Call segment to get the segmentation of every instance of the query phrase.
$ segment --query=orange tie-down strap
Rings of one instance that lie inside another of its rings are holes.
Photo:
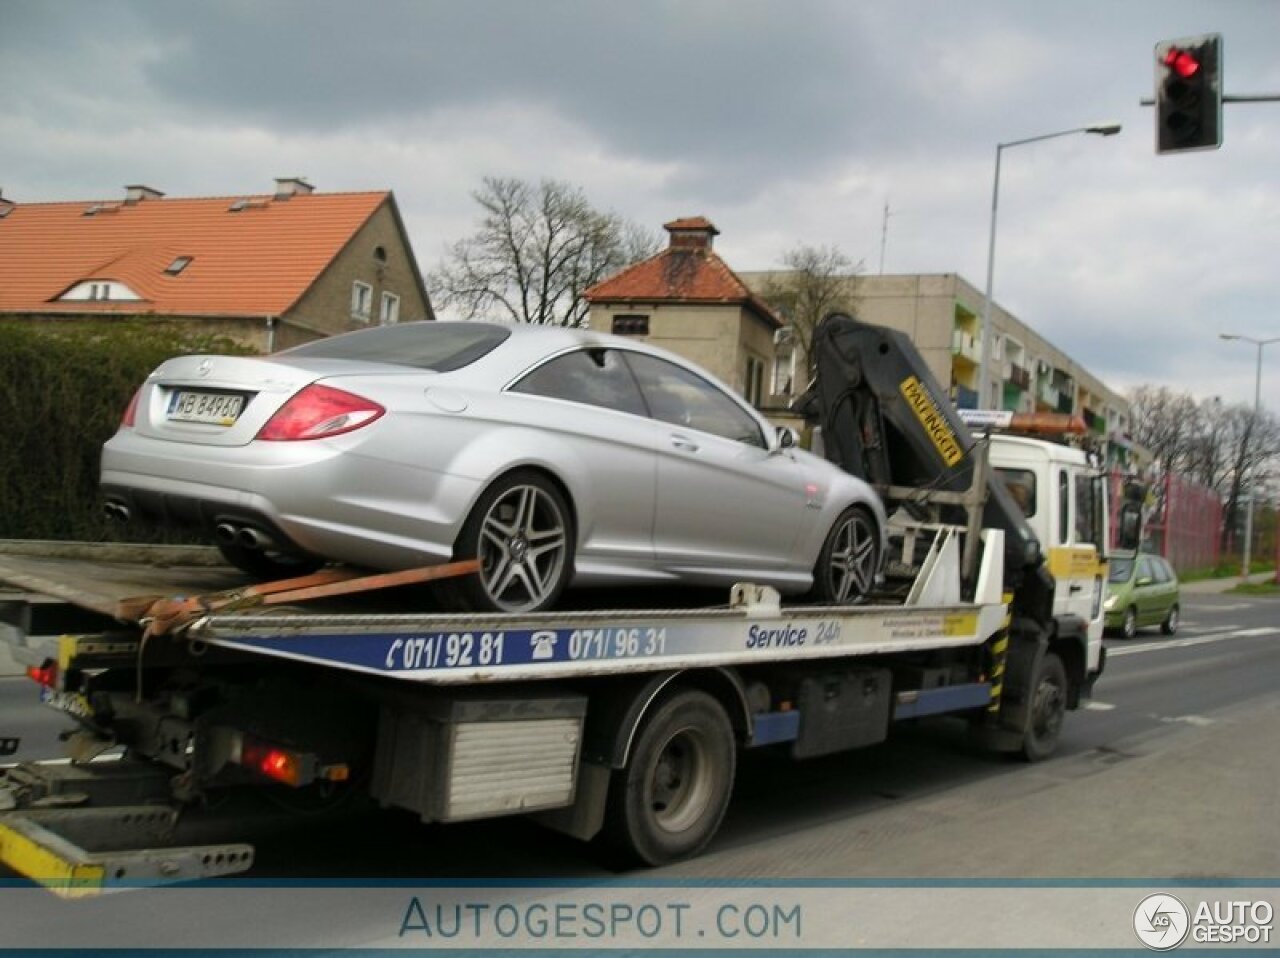
[[[347,569],[324,570],[310,575],[258,584],[243,588],[197,596],[142,596],[123,599],[116,606],[116,618],[145,625],[147,635],[167,634],[203,616],[217,612],[239,610],[260,606],[299,602],[413,584],[475,573],[481,568],[478,558],[462,561],[374,575]]]

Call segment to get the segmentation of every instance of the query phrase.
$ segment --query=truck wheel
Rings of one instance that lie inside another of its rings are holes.
[[[723,708],[712,696],[697,690],[682,690],[659,704],[643,724],[626,767],[615,774],[610,790],[605,839],[628,859],[655,866],[694,855],[706,846],[717,830],[728,806],[735,772],[736,750],[732,727]]]
[[[825,604],[856,604],[865,600],[874,586],[879,559],[879,531],[871,514],[862,506],[853,506],[843,512],[832,527],[820,553],[814,572],[813,600]]]
[[[455,545],[454,559],[481,558],[480,574],[458,579],[454,593],[459,605],[469,611],[524,613],[548,609],[556,602],[571,575],[573,554],[573,520],[563,495],[545,476],[524,470],[499,479],[483,493],[465,523]]]
[[[1161,626],[1162,633],[1170,636],[1175,634],[1178,627],[1180,614],[1178,605],[1174,604],[1169,611]]]
[[[227,563],[255,578],[264,581],[270,581],[308,575],[320,569],[325,563],[322,559],[245,548],[234,543],[217,542],[217,548]]]
[[[1132,639],[1136,636],[1137,626],[1137,613],[1135,607],[1131,606],[1126,609],[1123,619],[1121,630],[1122,636],[1126,639]]]
[[[1028,709],[1027,724],[1023,734],[1022,755],[1028,761],[1040,761],[1050,756],[1057,748],[1065,714],[1068,688],[1065,669],[1060,658],[1052,652],[1045,652],[1035,670],[1030,687],[1031,698]]]

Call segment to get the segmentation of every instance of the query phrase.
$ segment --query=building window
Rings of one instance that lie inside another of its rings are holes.
[[[352,285],[351,314],[353,319],[366,323],[370,320],[372,299],[372,287],[368,284],[356,280]]]
[[[397,323],[399,319],[400,297],[392,293],[386,292],[382,292],[381,305],[380,322],[384,325],[388,325]]]
[[[174,259],[165,270],[165,273],[176,276],[182,272],[192,261],[192,257],[188,256],[179,256]]]
[[[762,396],[764,376],[764,361],[754,356],[747,356],[746,362],[743,391],[744,398],[753,405],[759,407],[762,402]]]
[[[649,316],[645,314],[618,314],[613,316],[611,328],[613,333],[617,335],[624,335],[647,336],[649,332]]]

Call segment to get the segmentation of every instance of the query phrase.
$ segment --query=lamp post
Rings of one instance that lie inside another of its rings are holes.
[[[1254,344],[1257,350],[1255,378],[1255,398],[1253,418],[1250,430],[1250,436],[1255,442],[1260,410],[1260,389],[1262,365],[1262,353],[1265,346],[1280,341],[1280,336],[1266,339],[1258,339],[1244,335],[1220,333],[1219,338],[1228,341],[1243,341]],[[1255,469],[1251,461],[1250,466],[1250,481],[1249,496],[1246,507],[1246,522],[1244,536],[1241,579],[1247,580],[1250,570],[1255,491],[1252,487]]]
[[[991,210],[986,286],[983,311],[977,409],[988,408],[988,397],[991,379],[990,355],[991,339],[991,314],[998,199],[1002,153],[1005,149],[1049,139],[1081,133],[1087,133],[1110,136],[1121,132],[1121,123],[1108,123],[1070,129],[997,144]]]

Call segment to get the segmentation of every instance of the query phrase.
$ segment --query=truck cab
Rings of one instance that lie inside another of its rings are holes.
[[[1087,670],[1092,673],[1099,668],[1104,620],[1102,607],[1107,576],[1106,553],[1108,538],[1105,478],[1083,450],[1056,442],[1015,435],[996,434],[991,437],[990,461],[995,474],[1003,480],[1040,542],[1047,567],[1055,581],[1053,616],[1074,615],[1088,624]]]

